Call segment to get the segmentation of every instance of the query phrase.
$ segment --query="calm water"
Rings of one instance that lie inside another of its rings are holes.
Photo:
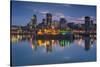
[[[63,39],[59,40],[61,39],[57,40],[58,39],[54,40],[52,39],[48,40],[44,39],[45,40],[36,40],[33,38],[31,38],[27,36],[28,37],[24,36],[12,36],[11,43],[12,43],[11,46],[11,52],[12,50],[11,55],[12,65],[16,66],[19,65],[17,66],[21,65],[19,66],[26,65],[31,65],[46,64],[62,63],[78,62],[91,61],[95,61],[96,59],[96,40],[94,39],[90,39],[92,38],[87,37],[83,39],[82,38],[72,39]]]

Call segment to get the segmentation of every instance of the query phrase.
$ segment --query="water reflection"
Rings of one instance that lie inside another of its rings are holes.
[[[11,39],[11,43],[14,44],[24,41],[28,41],[29,42],[32,49],[37,50],[38,47],[41,46],[39,47],[43,46],[46,50],[47,53],[50,52],[54,51],[52,49],[52,47],[55,45],[59,45],[59,46],[64,48],[65,47],[69,47],[73,44],[70,44],[74,42],[75,44],[75,45],[83,47],[85,51],[88,51],[92,46],[93,48],[93,43],[97,40],[95,38],[91,38],[90,36],[83,37],[81,36],[77,38],[78,37],[73,38],[69,38],[59,39],[61,38],[57,39],[35,39],[33,35],[12,35]]]
[[[56,45],[59,45],[61,47],[65,47],[65,46],[69,47],[71,44],[70,45],[71,41],[71,40],[66,39],[68,40],[35,40],[32,38],[31,37],[29,41],[31,45],[32,50],[33,49],[36,50],[38,46],[40,47],[44,47],[47,53],[53,52],[52,51],[52,47]],[[27,40],[28,40],[28,39],[27,38]]]
[[[79,62],[86,61],[95,61],[96,59],[96,39],[94,38],[89,37],[91,36],[84,37],[80,36],[71,38],[62,38],[64,39],[60,38],[59,39],[57,38],[56,38],[52,39],[54,38],[40,39],[35,39],[33,35],[12,35],[11,38],[11,46],[12,52],[11,56],[12,64],[11,64],[12,66],[23,65],[29,65],[33,64],[31,65],[44,64],[59,63]]]

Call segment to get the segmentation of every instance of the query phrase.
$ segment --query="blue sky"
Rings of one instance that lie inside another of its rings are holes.
[[[50,13],[53,15],[53,20],[58,20],[58,22],[60,17],[65,17],[68,22],[82,23],[84,22],[79,20],[84,20],[84,16],[91,16],[92,18],[96,18],[96,6],[90,5],[92,6],[85,5],[81,5],[65,4],[57,4],[51,3],[53,4],[49,3],[43,3],[33,2],[17,1],[12,1],[12,8],[11,6],[12,10],[12,16],[11,14],[12,24],[15,25],[27,25],[25,24],[29,23],[30,19],[31,19],[32,15],[36,14],[37,15],[38,23],[41,23],[42,19],[45,18],[45,14],[49,12]]]

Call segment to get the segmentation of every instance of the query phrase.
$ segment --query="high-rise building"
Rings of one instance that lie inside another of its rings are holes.
[[[91,24],[90,17],[89,16],[85,16],[85,30],[88,31],[89,31],[90,27],[90,22]]]
[[[46,24],[46,19],[42,19],[42,22],[45,26]]]
[[[59,23],[60,29],[67,27],[66,26],[67,21],[66,20],[63,16],[61,19],[60,17],[60,22]]]
[[[51,27],[58,28],[59,26],[59,21],[56,20],[52,21],[51,26]]]
[[[93,24],[93,20],[91,20],[91,24]]]
[[[75,28],[74,24],[75,26],[74,22],[69,22],[71,23],[67,23],[67,25],[70,29],[74,29]]]
[[[36,15],[33,15],[30,21],[27,25],[30,29],[36,28],[37,23],[37,19]]]
[[[90,29],[93,29],[93,20],[91,20],[90,23]]]
[[[37,23],[37,19],[36,15],[33,15],[31,19],[33,25],[36,25]]]
[[[48,13],[46,15],[46,22],[48,26],[51,26],[52,20],[52,14]]]

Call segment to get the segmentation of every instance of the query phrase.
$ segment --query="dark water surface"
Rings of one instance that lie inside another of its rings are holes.
[[[12,35],[11,46],[11,55],[12,65],[16,66],[29,65],[47,64],[62,63],[78,62],[91,61],[96,61],[96,40],[94,39],[92,39],[88,37],[83,39],[84,38],[65,39],[60,39],[62,40],[58,39],[54,40],[53,39],[47,40],[49,39],[38,40],[40,39],[36,40],[34,38],[30,38],[23,36],[24,37],[19,36],[13,37]]]

